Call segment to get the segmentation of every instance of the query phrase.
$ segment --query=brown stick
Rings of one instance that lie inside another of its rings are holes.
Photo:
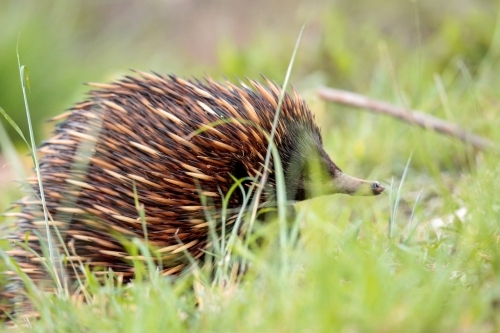
[[[426,129],[432,129],[436,131],[459,139],[465,143],[469,143],[474,147],[481,150],[485,150],[494,147],[493,143],[487,139],[469,132],[463,129],[458,125],[419,111],[404,109],[385,102],[374,100],[362,95],[346,91],[326,87],[319,89],[318,94],[324,100],[366,109],[377,113],[389,115],[409,123],[418,125]]]

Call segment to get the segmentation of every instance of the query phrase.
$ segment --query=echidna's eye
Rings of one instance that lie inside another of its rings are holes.
[[[373,182],[371,187],[372,189],[376,189],[380,188],[380,184],[377,182]]]

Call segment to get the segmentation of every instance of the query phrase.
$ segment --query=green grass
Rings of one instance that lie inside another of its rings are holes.
[[[250,265],[249,271],[239,283],[224,266],[218,272],[217,283],[212,283],[205,270],[173,280],[160,278],[152,268],[144,267],[142,280],[123,286],[110,277],[102,287],[90,277],[85,282],[90,297],[86,304],[61,295],[37,295],[41,319],[17,330],[40,332],[413,332],[496,332],[500,330],[500,245],[500,169],[497,152],[476,152],[458,141],[387,118],[319,101],[314,93],[316,87],[324,83],[427,112],[457,123],[500,144],[499,94],[500,78],[498,72],[500,43],[497,22],[473,10],[467,16],[450,15],[429,36],[424,33],[430,25],[422,12],[416,11],[422,31],[417,52],[384,33],[374,18],[355,31],[346,14],[324,10],[319,21],[326,37],[317,44],[306,38],[300,48],[292,79],[309,102],[323,130],[325,148],[339,166],[348,174],[368,179],[378,179],[388,187],[392,184],[392,192],[375,198],[350,197],[341,195],[325,197],[296,204],[302,237],[296,247],[278,247],[272,240],[280,238],[279,223],[256,227],[256,232],[269,240],[268,245],[250,252],[237,241],[232,250],[233,256],[242,256]],[[212,72],[243,75],[258,72],[284,77],[293,41],[278,42],[275,58],[257,51],[262,41],[280,39],[269,34],[240,50],[229,42],[221,44],[219,65]],[[438,233],[429,222],[435,218],[444,218],[464,206],[468,212],[464,220],[455,219]],[[0,208],[19,197],[14,185],[5,189],[0,197]],[[2,146],[4,155],[15,156],[12,147]],[[136,251],[147,251],[139,242]]]

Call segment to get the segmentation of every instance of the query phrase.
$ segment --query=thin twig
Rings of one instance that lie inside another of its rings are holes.
[[[418,125],[426,129],[431,129],[437,132],[451,136],[459,139],[465,143],[471,144],[475,149],[484,150],[495,147],[493,143],[487,139],[467,131],[456,124],[441,119],[419,111],[405,109],[385,102],[372,99],[362,95],[346,91],[330,88],[320,88],[318,92],[319,96],[324,100],[366,109],[377,113],[389,115],[409,123]]]

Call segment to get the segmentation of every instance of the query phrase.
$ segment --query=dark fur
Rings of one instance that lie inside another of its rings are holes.
[[[123,239],[145,238],[134,200],[133,182],[135,182],[139,201],[145,207],[149,242],[162,252],[162,271],[165,275],[178,273],[186,266],[186,260],[179,248],[183,243],[194,258],[200,258],[207,244],[207,227],[199,190],[210,200],[207,209],[215,215],[222,206],[221,194],[225,194],[234,182],[231,178],[255,177],[262,171],[268,143],[264,133],[270,133],[281,88],[269,82],[266,87],[250,80],[253,89],[229,84],[221,85],[209,79],[205,83],[186,81],[176,78],[142,73],[140,78],[129,77],[107,85],[94,85],[98,90],[91,91],[89,99],[76,105],[57,127],[54,137],[41,145],[39,152],[44,153],[40,165],[48,208],[62,235],[74,262],[79,261],[98,271],[102,267],[104,273],[109,269],[130,279],[135,274],[129,256],[122,244]],[[303,200],[307,197],[307,186],[312,180],[306,162],[315,157],[320,169],[333,179],[340,171],[323,150],[320,132],[307,106],[295,93],[285,95],[274,142],[278,149],[285,174],[288,199]],[[38,235],[45,235],[42,210],[37,196],[31,195],[18,203],[22,213],[13,213],[17,218],[16,231],[11,238],[21,242],[27,237],[29,246],[43,257]],[[48,282],[48,274],[34,255],[15,245],[11,254],[25,272],[39,284]],[[237,193],[230,200],[230,208],[234,213],[241,205],[242,196]],[[274,188],[274,165],[271,161],[268,188]],[[34,178],[30,183],[36,193],[40,190]],[[272,201],[272,190],[271,195],[263,196],[262,201]],[[74,270],[67,269],[68,277],[73,280]],[[213,128],[198,132],[203,124]],[[225,223],[231,223],[233,216]]]

